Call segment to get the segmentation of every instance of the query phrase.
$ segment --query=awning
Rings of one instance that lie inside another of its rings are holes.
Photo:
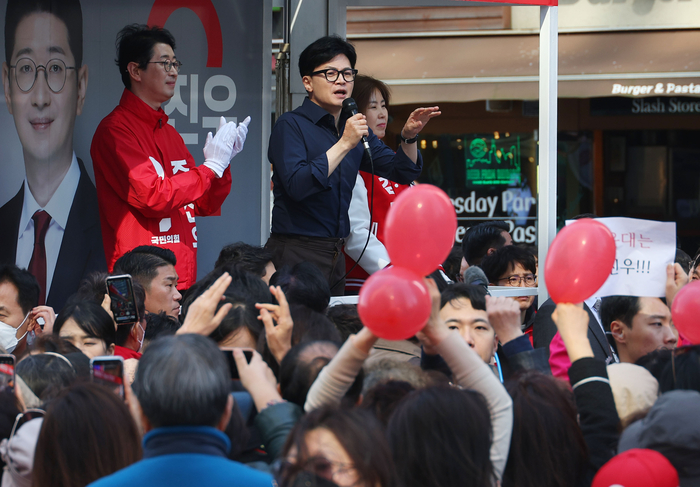
[[[357,68],[362,72],[385,81],[392,88],[392,104],[431,102],[461,102],[490,99],[538,100],[539,35],[503,35],[498,36],[482,36],[353,40],[358,54]],[[559,98],[583,98],[613,96],[700,96],[700,59],[696,51],[700,42],[700,31],[696,30],[559,34]]]

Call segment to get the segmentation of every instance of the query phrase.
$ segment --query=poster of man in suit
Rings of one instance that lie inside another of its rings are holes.
[[[77,288],[81,280],[92,271],[107,270],[102,246],[96,191],[83,163],[74,153],[73,140],[76,117],[81,114],[86,98],[89,74],[88,66],[83,61],[83,21],[80,0],[8,0],[4,22],[5,56],[2,69],[4,97],[21,143],[25,177],[15,196],[0,208],[0,217],[6,234],[0,241],[0,259],[5,263],[16,263],[19,267],[28,269],[38,280],[41,288],[40,305],[45,303],[58,311]]]
[[[204,160],[202,151],[208,132],[216,132],[221,115],[228,121],[242,121],[248,114],[253,115],[244,151],[236,157],[232,189],[221,208],[221,216],[197,217],[198,279],[210,271],[222,246],[239,240],[255,245],[261,245],[263,222],[269,226],[269,166],[262,163],[269,133],[271,111],[270,60],[272,1],[223,0],[0,0],[0,11],[3,95],[0,103],[0,167],[0,264],[13,263],[28,269],[39,279],[45,303],[59,312],[84,278],[96,270],[109,271],[105,262],[101,225],[90,146],[97,126],[118,104],[124,88],[115,58],[115,42],[118,32],[128,24],[159,25],[169,30],[178,41],[176,55],[183,65],[178,77],[173,98],[162,107],[198,165]],[[143,243],[167,247],[169,241],[160,241]]]

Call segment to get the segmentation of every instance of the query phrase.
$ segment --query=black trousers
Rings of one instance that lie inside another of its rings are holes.
[[[313,237],[285,234],[272,234],[264,247],[273,253],[273,263],[278,270],[284,265],[293,266],[301,262],[309,262],[317,266],[327,279],[333,296],[344,296],[345,280],[345,257],[342,251],[345,241],[344,239]]]

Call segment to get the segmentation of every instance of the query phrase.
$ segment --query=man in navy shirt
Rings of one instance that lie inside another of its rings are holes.
[[[274,127],[270,139],[268,157],[273,166],[274,204],[272,215],[272,233],[266,247],[272,252],[275,268],[308,260],[318,266],[327,278],[333,295],[343,295],[345,266],[342,248],[349,231],[348,210],[354,184],[359,168],[372,173],[372,162],[375,174],[406,185],[420,176],[422,160],[416,146],[417,135],[431,118],[440,114],[438,107],[416,109],[409,117],[401,132],[402,143],[396,153],[377,139],[368,127],[364,114],[343,114],[343,101],[351,96],[355,77],[356,54],[353,46],[338,36],[326,36],[310,44],[299,56],[299,70],[308,96],[300,107],[281,116]],[[367,137],[372,157],[368,157],[361,141],[363,136]]]

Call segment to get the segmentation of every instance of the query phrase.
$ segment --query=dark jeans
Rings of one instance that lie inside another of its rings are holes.
[[[309,262],[317,266],[328,281],[333,296],[344,296],[345,280],[345,257],[342,251],[344,244],[344,239],[312,237],[284,234],[272,234],[264,247],[273,253],[273,263],[278,270],[285,264],[291,267],[300,262]]]

